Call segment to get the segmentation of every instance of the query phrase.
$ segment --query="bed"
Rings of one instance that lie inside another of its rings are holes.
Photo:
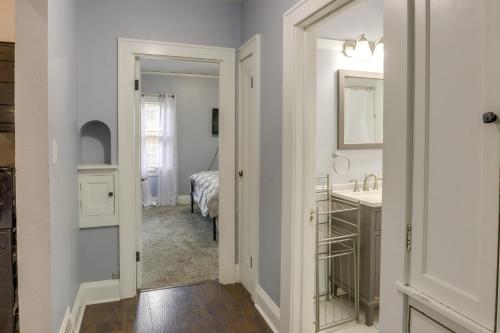
[[[217,241],[217,222],[218,218],[219,184],[219,175],[218,171],[205,171],[197,173],[190,176],[191,188],[191,213],[194,213],[194,204],[196,203],[200,209],[202,216],[209,216],[213,222],[213,232],[214,240]]]

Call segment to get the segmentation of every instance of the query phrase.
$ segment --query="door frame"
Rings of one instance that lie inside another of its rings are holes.
[[[255,126],[249,127],[254,136],[255,152],[249,159],[248,167],[242,170],[246,170],[254,169],[256,177],[248,181],[256,184],[249,192],[248,202],[250,207],[249,212],[250,216],[246,218],[246,222],[255,226],[254,234],[256,238],[251,240],[253,253],[253,263],[254,284],[252,290],[248,290],[255,301],[256,289],[259,284],[259,233],[260,211],[260,103],[261,99],[260,95],[261,79],[261,38],[260,34],[256,34],[241,46],[238,51],[238,73],[239,81],[238,85],[239,93],[238,133],[241,135],[243,125],[241,120],[242,100],[242,86],[241,82],[242,74],[242,61],[251,56],[255,56],[255,70],[254,85],[256,100],[256,111]],[[241,265],[242,261],[241,255],[242,253],[241,243],[242,236],[241,220],[242,212],[241,208],[243,204],[241,187],[238,182],[238,216],[239,226],[238,231],[239,243],[239,256],[238,260],[240,267],[240,282],[242,273]],[[238,169],[242,169],[241,153],[242,149],[240,136],[238,136]]]
[[[306,73],[316,71],[307,60],[307,27],[348,4],[352,0],[302,0],[284,14],[283,89],[283,148],[282,183],[281,275],[280,320],[281,332],[305,332],[314,326],[303,322],[307,312],[302,305],[313,303],[303,299],[304,283],[314,283],[312,277],[306,281],[307,277],[302,275],[305,262],[303,229],[310,216],[312,207],[307,207],[310,197],[307,180],[311,173],[311,159],[315,156],[307,153],[313,141],[311,127],[315,120],[311,119],[315,112],[307,112],[311,100],[315,98],[315,88],[306,84]],[[384,0],[384,40],[385,44],[384,97],[384,151],[383,163],[384,183],[384,202],[381,274],[381,291],[380,332],[406,332],[407,296],[398,289],[398,285],[408,285],[408,255],[406,249],[406,227],[410,222],[412,142],[411,72],[413,35],[410,28],[412,12],[408,2],[397,0]]]
[[[219,282],[224,284],[235,283],[236,277],[235,197],[236,134],[235,129],[236,112],[235,91],[235,49],[200,45],[184,44],[123,38],[118,38],[118,151],[120,196],[119,200],[120,214],[119,236],[120,276],[120,298],[127,298],[135,296],[137,292],[136,259],[136,251],[140,245],[136,238],[141,221],[140,180],[136,155],[138,148],[136,142],[134,91],[135,58],[139,56],[169,58],[183,60],[219,63],[219,86],[220,111],[219,124],[220,134],[219,138],[220,150],[219,231]]]

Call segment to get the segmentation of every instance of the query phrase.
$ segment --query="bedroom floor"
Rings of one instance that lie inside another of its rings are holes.
[[[178,205],[174,207],[152,207],[143,209],[143,221],[142,234],[143,244],[141,289],[150,289],[165,288],[199,283],[201,282],[217,280],[218,276],[218,243],[213,241],[212,222],[209,218],[203,218],[197,209],[193,215],[190,210],[190,205]]]

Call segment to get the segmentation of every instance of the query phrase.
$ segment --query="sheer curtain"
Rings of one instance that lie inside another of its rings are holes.
[[[141,161],[140,160],[141,168],[141,176],[142,198],[142,203],[144,207],[148,207],[153,205],[152,198],[151,188],[148,179],[148,167],[146,153],[146,141],[145,136],[146,138],[145,131],[146,126],[145,113],[145,100],[144,96],[141,96],[141,155],[140,153]]]
[[[160,98],[160,146],[158,188],[158,202],[160,206],[175,206],[177,197],[177,144],[176,121],[176,111],[175,100],[173,96],[161,95]]]

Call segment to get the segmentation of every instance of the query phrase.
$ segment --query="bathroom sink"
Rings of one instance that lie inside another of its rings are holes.
[[[382,190],[356,192],[349,190],[341,190],[339,191],[333,191],[333,195],[339,198],[353,202],[359,203],[367,206],[374,207],[382,207]]]

